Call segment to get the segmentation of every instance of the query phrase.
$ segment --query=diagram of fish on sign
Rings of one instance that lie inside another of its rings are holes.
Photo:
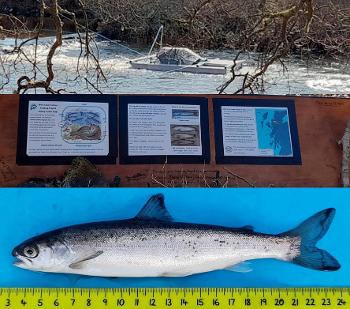
[[[30,95],[18,99],[17,141],[12,152],[11,167],[20,187],[0,190],[1,211],[0,222],[0,258],[2,262],[0,281],[0,306],[2,302],[1,288],[39,287],[44,288],[73,287],[100,288],[162,287],[191,288],[245,288],[342,287],[350,285],[350,247],[345,245],[350,235],[348,225],[350,210],[346,202],[350,196],[347,188],[311,188],[328,182],[330,186],[345,173],[341,166],[342,149],[328,143],[340,139],[346,127],[345,113],[333,113],[339,116],[339,127],[319,138],[318,143],[309,143],[310,131],[314,137],[322,119],[314,114],[318,109],[324,116],[325,110],[317,102],[311,108],[294,98],[245,97],[196,95],[120,96]],[[315,161],[311,154],[318,153],[317,146],[326,154],[340,152],[330,158],[320,154]],[[328,174],[323,171],[329,163],[333,168]],[[57,296],[57,304],[63,299]],[[35,111],[30,110],[35,102]]]

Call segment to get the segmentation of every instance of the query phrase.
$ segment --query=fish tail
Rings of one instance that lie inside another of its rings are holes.
[[[317,242],[326,234],[333,220],[335,213],[335,208],[330,208],[319,212],[309,218],[300,224],[297,228],[282,234],[283,236],[301,237],[300,254],[291,261],[294,263],[309,268],[318,270],[329,271],[336,271],[341,267],[336,259],[326,251],[316,247]]]

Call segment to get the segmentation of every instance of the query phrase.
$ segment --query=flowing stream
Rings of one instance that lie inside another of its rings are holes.
[[[100,64],[108,81],[100,79],[98,83],[94,77],[94,72],[92,58],[90,69],[86,69],[86,60],[81,58],[79,68],[80,77],[76,79],[77,71],[77,60],[81,51],[79,42],[73,40],[65,42],[54,57],[55,80],[52,85],[54,89],[64,89],[68,92],[89,93],[96,93],[96,85],[104,93],[218,93],[218,87],[227,80],[229,76],[197,74],[175,72],[171,73],[132,69],[127,61],[140,56],[130,50],[114,43],[103,41],[97,42]],[[291,58],[284,61],[284,67],[280,64],[275,64],[270,67],[264,79],[264,89],[259,89],[259,93],[279,95],[308,94],[350,94],[350,64],[327,61]],[[32,67],[28,62],[19,61],[16,55],[7,53],[14,45],[14,39],[0,40],[0,93],[12,93],[16,88],[16,81],[21,75],[33,76]],[[49,47],[50,39],[42,39],[36,51],[37,57],[37,65],[40,70],[37,73],[37,79],[46,77],[46,57]],[[207,51],[196,51],[201,55],[210,59],[217,58],[232,61],[234,54],[229,51]],[[257,63],[258,54],[245,54],[242,72],[251,71]],[[24,49],[29,58],[34,59],[34,45],[28,45]],[[227,88],[226,93],[233,93],[240,84],[236,83]],[[141,49],[140,51],[146,53],[147,51]],[[87,78],[91,83],[90,85],[86,80]],[[43,91],[38,89],[38,93]]]

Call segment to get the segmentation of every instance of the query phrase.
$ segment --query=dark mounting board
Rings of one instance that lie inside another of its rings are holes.
[[[29,104],[30,101],[49,101],[70,102],[89,103],[87,102],[102,103],[108,103],[109,145],[109,151],[108,155],[79,155],[85,157],[94,164],[115,164],[118,152],[117,127],[117,97],[112,95],[69,94],[55,95],[40,95],[21,95],[20,98],[18,122],[17,156],[16,161],[18,165],[59,165],[70,164],[76,156],[27,156],[27,149],[28,122]]]
[[[145,96],[121,95],[119,98],[119,137],[120,145],[119,149],[120,161],[121,164],[162,164],[166,163],[173,164],[179,163],[190,164],[206,164],[210,163],[210,146],[209,129],[208,106],[208,102],[207,98],[203,97],[163,96]],[[200,109],[200,118],[202,155],[155,155],[133,156],[129,156],[128,147],[128,104],[154,104],[165,105],[169,104],[186,105],[199,105]]]
[[[267,165],[302,165],[299,140],[294,100],[289,99],[285,100],[265,99],[250,99],[218,98],[214,98],[213,101],[216,148],[216,164],[244,164]],[[288,109],[290,135],[292,151],[293,151],[293,156],[288,157],[270,156],[272,157],[252,156],[225,156],[224,153],[223,137],[222,118],[222,106],[253,107],[267,107],[265,108],[283,107]]]

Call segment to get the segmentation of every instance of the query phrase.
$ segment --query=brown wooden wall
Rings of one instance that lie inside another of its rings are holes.
[[[344,99],[300,97],[295,97],[300,144],[303,164],[299,166],[237,165],[215,165],[215,145],[212,106],[212,96],[208,96],[210,113],[211,164],[205,166],[201,165],[118,165],[102,165],[98,167],[109,181],[116,175],[121,176],[121,186],[132,187],[161,186],[201,186],[220,187],[224,186],[235,187],[254,185],[260,187],[264,186],[287,187],[335,187],[341,185],[340,178],[342,149],[337,143],[342,136],[348,119],[350,119],[350,99]],[[19,95],[0,95],[0,186],[15,186],[32,177],[61,177],[68,166],[16,166],[17,126]],[[254,96],[254,99],[265,98],[291,99],[287,97],[274,97]]]

